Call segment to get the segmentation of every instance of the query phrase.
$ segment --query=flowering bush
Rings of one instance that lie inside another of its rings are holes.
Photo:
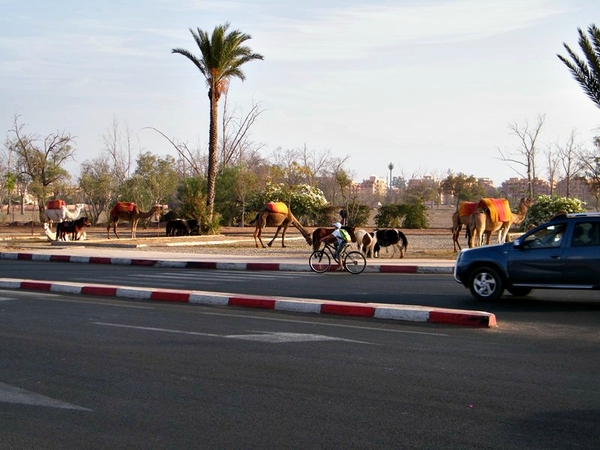
[[[586,212],[583,202],[580,199],[546,195],[537,196],[535,203],[529,209],[523,223],[524,229],[529,229],[548,221],[553,217],[560,213],[573,213]]]
[[[252,204],[252,207],[259,211],[266,202],[282,202],[290,206],[292,212],[297,219],[302,222],[312,222],[316,221],[321,211],[328,203],[323,192],[319,189],[306,184],[301,184],[290,188],[281,183],[267,183],[265,192],[259,195]]]

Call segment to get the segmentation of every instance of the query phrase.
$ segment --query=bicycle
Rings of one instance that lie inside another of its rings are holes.
[[[309,263],[311,270],[317,273],[325,273],[331,269],[331,259],[333,258],[334,261],[339,264],[339,260],[342,259],[346,271],[352,274],[359,274],[363,272],[366,266],[366,258],[360,251],[348,251],[349,245],[345,244],[343,249],[340,251],[339,258],[336,258],[336,249],[330,243],[326,243],[322,249],[314,251],[310,256]]]

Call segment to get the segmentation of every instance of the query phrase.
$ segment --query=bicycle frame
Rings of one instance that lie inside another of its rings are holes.
[[[320,250],[324,252],[327,251],[337,264],[340,260],[344,260],[343,259],[346,254],[346,249],[348,248],[348,244],[346,243],[343,244],[343,248],[340,250],[339,255],[336,259],[336,255],[335,257],[337,251],[335,247],[331,243],[325,242],[324,245],[323,249]]]

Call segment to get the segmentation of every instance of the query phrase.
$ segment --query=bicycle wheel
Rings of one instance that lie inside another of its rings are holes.
[[[323,250],[317,250],[312,253],[309,259],[309,265],[312,271],[319,273],[323,273],[329,270],[331,263],[331,259],[329,255]]]
[[[366,266],[366,259],[364,255],[360,252],[356,251],[353,251],[346,254],[344,258],[344,264],[346,271],[352,274],[359,274],[363,272]]]

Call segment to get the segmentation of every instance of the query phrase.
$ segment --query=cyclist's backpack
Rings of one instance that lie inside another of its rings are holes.
[[[344,229],[340,228],[339,231],[340,231],[340,235],[343,237],[346,242],[350,242],[351,240],[350,234]]]

